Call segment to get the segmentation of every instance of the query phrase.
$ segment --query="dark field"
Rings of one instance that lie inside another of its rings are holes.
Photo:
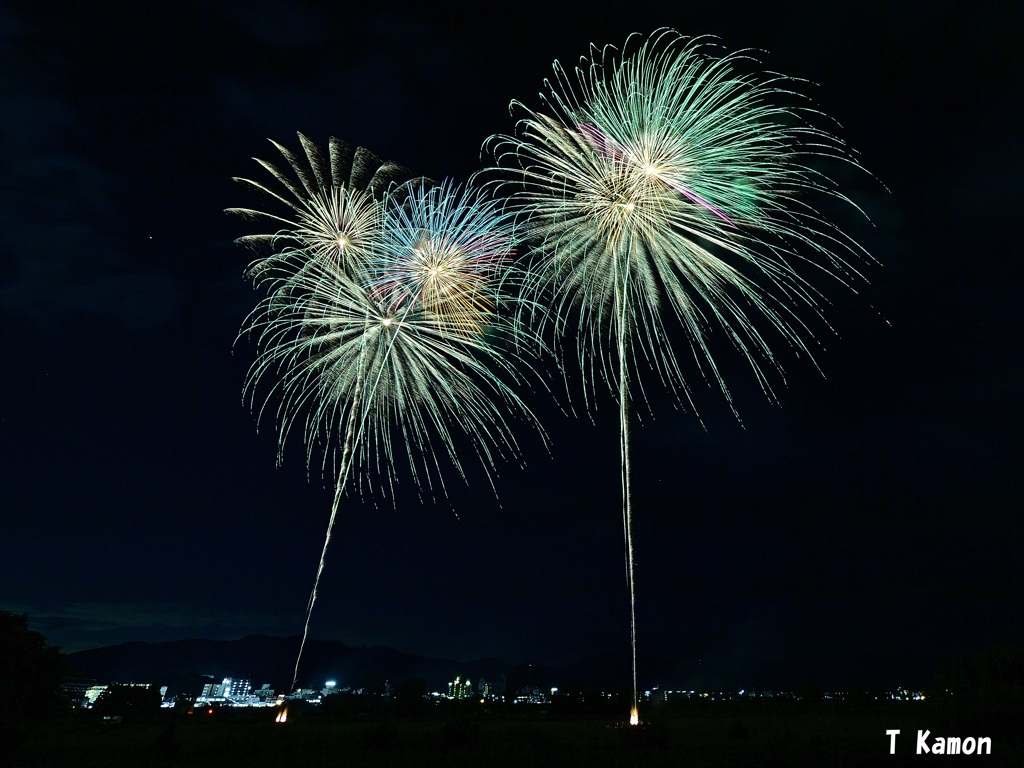
[[[978,764],[986,766],[1024,766],[1024,750],[1019,736],[953,730],[923,704],[911,702],[876,706],[794,702],[784,706],[723,703],[697,708],[651,708],[643,725],[636,730],[603,718],[563,717],[536,709],[525,712],[452,711],[400,716],[340,715],[312,709],[294,714],[286,724],[276,724],[272,710],[222,710],[210,715],[165,712],[145,719],[110,724],[87,712],[67,714],[40,724],[15,753],[10,766],[74,766],[78,768],[107,768],[113,766],[258,766],[277,765],[346,766],[890,766],[950,764]],[[942,756],[914,754],[918,728],[931,730],[932,736],[992,736],[992,755]],[[887,729],[901,729],[896,754],[890,756]]]

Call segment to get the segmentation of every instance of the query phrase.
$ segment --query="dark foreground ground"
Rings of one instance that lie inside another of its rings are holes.
[[[486,712],[470,710],[393,715],[349,713],[342,715],[312,709],[294,713],[285,724],[274,723],[274,711],[228,710],[190,715],[162,711],[156,716],[111,724],[88,712],[66,714],[40,724],[11,756],[10,768],[65,765],[80,768],[131,766],[355,766],[853,766],[928,766],[944,764],[1024,767],[1024,741],[1019,733],[985,733],[983,723],[966,732],[918,701],[871,706],[828,703],[794,704],[783,706],[764,706],[727,703],[700,708],[651,708],[641,728],[631,728],[606,717],[567,717],[543,710]],[[917,729],[931,730],[931,736],[992,737],[992,755],[916,755]],[[889,755],[889,729],[900,729],[895,755]]]

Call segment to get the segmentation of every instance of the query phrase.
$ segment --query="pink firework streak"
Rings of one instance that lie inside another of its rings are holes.
[[[607,159],[616,163],[626,163],[623,158],[625,153],[617,146],[615,141],[593,124],[583,123],[577,125],[578,132],[590,146]],[[705,208],[729,224],[735,226],[734,222],[721,210],[691,190],[673,181],[658,177],[668,187],[678,192],[691,201]]]

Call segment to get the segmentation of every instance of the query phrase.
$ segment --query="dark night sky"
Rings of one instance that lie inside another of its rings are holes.
[[[810,79],[808,90],[875,176],[851,174],[842,184],[873,222],[839,211],[839,221],[882,262],[856,297],[832,286],[834,337],[822,336],[821,376],[804,360],[788,359],[781,408],[767,403],[738,359],[722,363],[744,420],[740,427],[714,390],[695,386],[704,425],[657,394],[635,437],[638,628],[641,653],[669,658],[683,680],[700,670],[739,686],[921,681],[957,655],[1021,640],[1021,313],[1018,241],[1021,89],[1020,20],[1007,4],[902,3],[539,3],[454,10],[262,0],[250,3],[179,2],[167,11],[139,10],[148,4],[24,3],[0,5],[0,322],[2,326],[0,606],[30,614],[34,628],[68,651],[126,641],[299,633],[332,496],[317,477],[308,483],[298,442],[275,469],[275,436],[243,407],[240,388],[254,348],[232,343],[256,296],[241,275],[251,255],[231,241],[253,229],[222,209],[259,203],[230,177],[262,177],[251,156],[274,159],[269,137],[297,150],[296,129],[323,145],[332,133],[435,178],[464,178],[481,166],[480,145],[491,134],[512,131],[511,98],[533,104],[554,58],[572,61],[592,43],[621,44],[629,33],[670,26],[687,35],[716,34],[727,48],[757,47],[767,68]],[[538,392],[528,397],[551,435],[551,456],[526,435],[527,467],[500,466],[497,503],[480,471],[433,502],[403,491],[396,506],[351,497],[341,516],[313,624],[313,636],[459,659],[495,656],[514,662],[564,662],[604,652],[628,655],[628,613],[623,564],[615,407],[606,396],[594,422],[567,418]]]

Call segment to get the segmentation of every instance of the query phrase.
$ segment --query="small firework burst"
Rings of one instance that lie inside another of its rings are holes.
[[[494,202],[472,189],[460,190],[449,183],[430,189],[422,188],[411,193],[402,205],[394,210],[394,224],[386,229],[385,256],[373,279],[375,287],[388,303],[400,306],[407,304],[420,308],[436,320],[441,332],[473,336],[479,335],[492,321],[496,308],[495,286],[500,285],[511,264],[513,252],[511,221]]]
[[[273,413],[279,433],[279,459],[290,433],[299,426],[305,439],[307,465],[322,447],[324,471],[333,457],[335,493],[324,545],[308,606],[303,638],[295,668],[295,683],[341,498],[352,483],[374,495],[393,490],[400,456],[405,456],[418,489],[444,488],[443,456],[461,477],[466,476],[456,448],[455,431],[466,432],[492,484],[497,461],[520,456],[511,422],[521,420],[540,431],[538,423],[506,380],[521,383],[520,356],[502,343],[515,339],[514,300],[504,289],[513,238],[513,221],[480,192],[446,183],[436,187],[360,148],[351,153],[344,143],[331,139],[329,165],[311,142],[300,134],[307,163],[275,143],[300,181],[260,160],[287,193],[278,193],[255,181],[240,180],[291,208],[290,218],[248,209],[228,209],[244,217],[284,225],[278,233],[247,236],[239,241],[265,252],[247,272],[265,295],[247,321],[242,333],[255,338],[261,351],[246,377],[245,395],[261,418]],[[257,389],[268,388],[260,406]]]

